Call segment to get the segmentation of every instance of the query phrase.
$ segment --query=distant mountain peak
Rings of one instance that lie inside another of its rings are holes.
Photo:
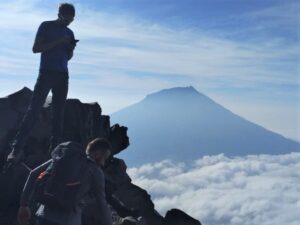
[[[191,92],[195,92],[199,93],[198,92],[193,86],[188,86],[184,87],[175,87],[167,89],[165,89],[163,90],[170,91],[178,91]]]
[[[229,156],[249,155],[258,154],[283,154],[300,150],[299,143],[284,138],[280,135],[268,130],[245,119],[235,114],[214,101],[205,95],[198,92],[193,86],[187,87],[177,87],[163,90],[149,95],[141,101],[111,115],[112,121],[124,124],[129,127],[128,133],[131,140],[130,151],[123,154],[129,164],[136,165],[167,159],[187,162],[201,156],[224,153]]]
[[[159,98],[177,97],[178,96],[182,97],[183,96],[204,96],[204,95],[199,92],[192,86],[188,86],[186,87],[177,87],[166,89],[150,94],[146,96],[146,99]]]

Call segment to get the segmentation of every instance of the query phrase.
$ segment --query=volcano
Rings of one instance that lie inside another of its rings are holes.
[[[118,122],[127,126],[131,144],[127,151],[122,154],[129,166],[137,166],[146,163],[154,162],[166,159],[177,161],[187,162],[205,155],[213,155],[223,153],[228,156],[240,156],[252,154],[282,154],[295,151],[300,151],[300,143],[288,139],[279,134],[275,133],[249,121],[235,114],[190,86],[167,89],[148,95],[141,101],[112,114],[110,119],[114,122]]]

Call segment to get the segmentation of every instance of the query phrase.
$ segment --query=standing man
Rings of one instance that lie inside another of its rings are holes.
[[[62,131],[64,110],[64,106],[66,101],[68,89],[68,61],[72,58],[74,49],[78,40],[75,40],[72,30],[67,27],[74,19],[75,13],[75,9],[72,4],[64,3],[59,5],[58,16],[56,20],[43,22],[38,29],[32,50],[35,53],[41,53],[39,73],[34,89],[30,104],[12,144],[12,149],[7,158],[8,162],[18,162],[24,156],[23,148],[33,126],[45,101],[50,90],[52,91],[52,101],[51,105],[52,109],[52,133],[50,147],[50,151],[60,142]]]

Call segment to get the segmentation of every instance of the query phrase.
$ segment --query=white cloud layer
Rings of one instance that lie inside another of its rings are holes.
[[[181,163],[175,163],[168,161],[164,161],[157,163],[144,165],[138,168],[132,168],[128,171],[133,179],[133,182],[149,191],[153,198],[157,209],[163,214],[168,210],[172,208],[178,208],[184,210],[192,216],[198,219],[205,225],[273,225],[277,224],[292,225],[298,225],[300,220],[300,153],[291,153],[283,155],[256,155],[241,157],[229,158],[223,155],[207,156],[195,161],[192,165],[188,165]]]

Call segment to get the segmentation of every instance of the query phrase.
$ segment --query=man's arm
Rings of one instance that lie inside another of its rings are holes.
[[[74,34],[70,29],[70,34],[72,42],[71,40],[69,43],[68,56],[68,60],[69,60],[73,57],[73,53],[78,41],[79,40],[75,40],[75,38]]]
[[[38,35],[35,39],[34,44],[32,49],[33,53],[41,53],[53,48],[61,44],[68,43],[72,40],[71,39],[69,36],[65,36],[55,41],[49,43],[45,43],[44,38],[42,37],[38,37]]]
[[[94,169],[92,173],[92,182],[91,184],[92,192],[94,195],[96,199],[97,206],[99,210],[100,214],[101,212],[102,223],[106,225],[112,225],[112,217],[111,212],[108,207],[108,205],[106,201],[105,192],[105,184],[104,175],[101,169]]]
[[[112,196],[107,196],[107,201],[118,214],[120,216],[124,218],[129,216],[136,217],[136,218],[140,216],[140,214],[138,210],[130,209],[125,206],[124,203],[119,200],[115,195],[110,195]]]
[[[66,43],[70,43],[71,41],[71,37],[67,35],[64,36],[54,41],[47,43],[45,41],[45,36],[46,38],[49,32],[49,26],[47,22],[43,22],[39,27],[36,35],[32,50],[34,54],[35,53],[41,53],[53,48],[61,44]]]

